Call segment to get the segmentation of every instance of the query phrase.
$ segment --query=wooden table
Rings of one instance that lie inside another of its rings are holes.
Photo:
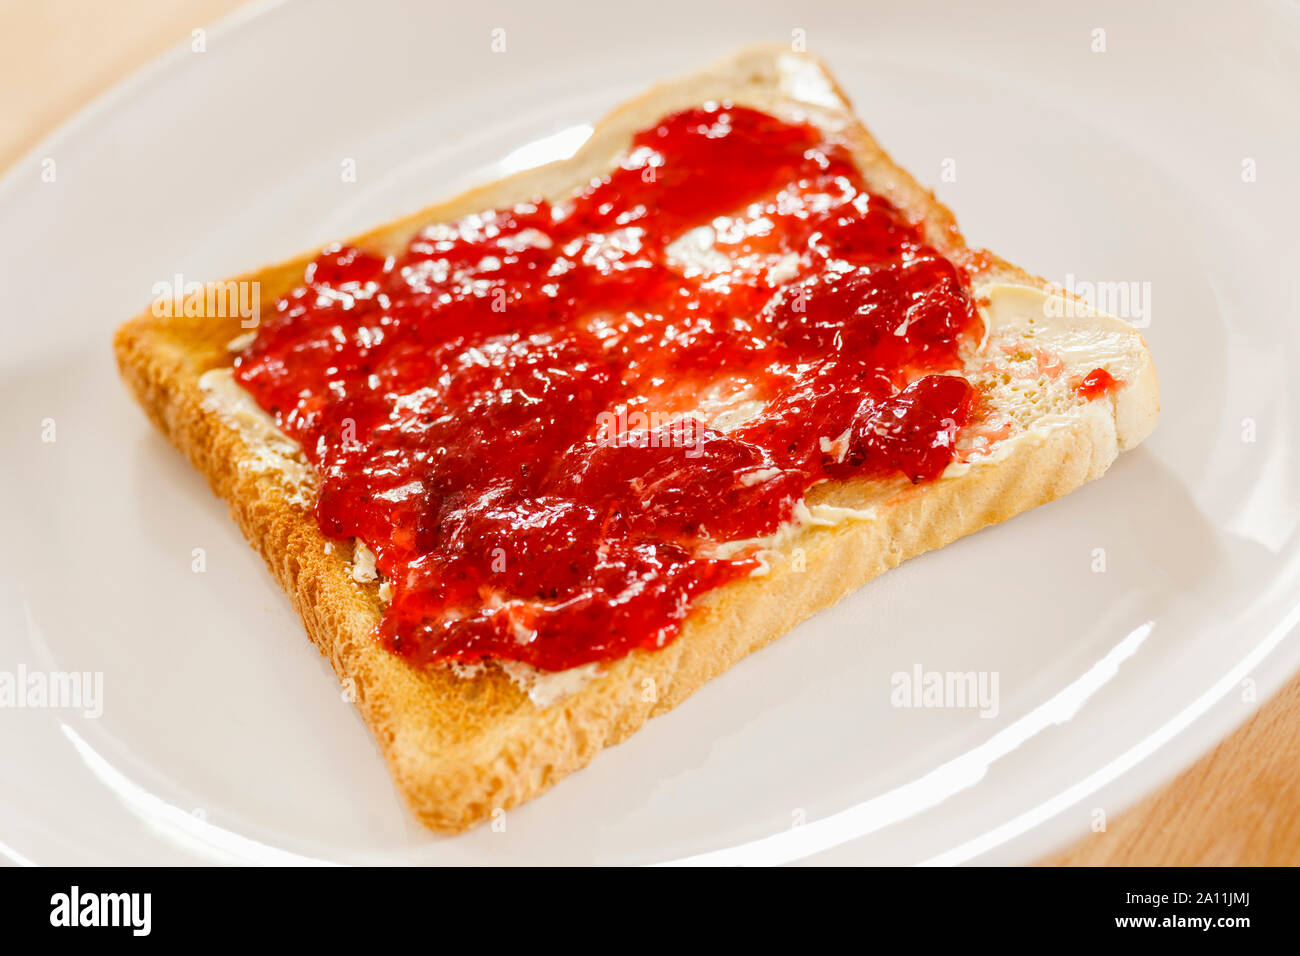
[[[1045,863],[1066,865],[1263,865],[1300,864],[1300,681],[1298,677],[1233,735],[1179,777],[1110,822],[1106,831],[1087,837]],[[5,0],[0,12],[0,168],[5,168],[76,110],[138,66],[240,5],[239,0]]]

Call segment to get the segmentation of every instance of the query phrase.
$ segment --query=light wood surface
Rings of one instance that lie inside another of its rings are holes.
[[[13,162],[86,103],[165,50],[188,39],[193,29],[204,27],[240,6],[239,0],[0,0],[0,168],[7,169]]]
[[[1180,776],[1096,832],[1044,863],[1067,865],[1300,865],[1300,681],[1298,677],[1234,734]],[[81,106],[169,47],[187,40],[194,28],[207,26],[241,4],[233,0],[0,0],[0,169],[5,169]]]
[[[1058,865],[1175,865],[1198,866],[1251,865],[1300,865],[1300,680],[1294,679],[1234,734],[1175,779],[1108,824],[1106,830],[1084,838],[1067,851],[1045,862]]]

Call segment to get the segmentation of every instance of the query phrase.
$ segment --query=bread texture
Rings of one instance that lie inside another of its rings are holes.
[[[1058,497],[1103,473],[1119,452],[1140,442],[1154,428],[1159,400],[1154,366],[1139,334],[1123,322],[1093,312],[1071,299],[1070,317],[1048,324],[1031,317],[1034,294],[1058,294],[1048,283],[964,242],[951,213],[885,154],[854,117],[846,97],[817,59],[782,48],[757,48],[741,52],[694,75],[659,86],[605,117],[576,156],[481,187],[350,241],[375,252],[396,253],[425,225],[538,197],[556,199],[610,168],[637,130],[680,108],[723,100],[810,122],[848,143],[871,191],[887,198],[911,220],[924,222],[928,243],[968,271],[989,327],[985,342],[969,356],[965,375],[985,382],[1009,421],[1008,437],[974,436],[987,450],[929,483],[859,480],[818,485],[807,495],[811,517],[768,544],[768,573],[731,583],[696,600],[678,637],[661,650],[633,653],[600,669],[558,700],[540,702],[495,665],[463,677],[446,668],[415,669],[371,639],[382,610],[379,584],[354,570],[352,546],[324,538],[312,513],[313,477],[299,450],[251,405],[241,411],[211,388],[212,372],[232,364],[231,342],[245,332],[238,317],[141,315],[119,328],[114,345],[123,378],[151,419],[205,476],[292,601],[311,638],[347,686],[378,741],[400,790],[419,820],[438,831],[459,831],[531,798],[677,704],[731,665],[899,562]],[[298,286],[313,253],[230,280],[257,283],[264,303]],[[1079,400],[1065,381],[1100,365],[1115,372],[1121,387],[1094,401]]]

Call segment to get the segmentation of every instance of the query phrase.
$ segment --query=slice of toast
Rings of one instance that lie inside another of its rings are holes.
[[[1130,326],[1057,294],[1049,284],[983,251],[967,249],[950,212],[889,159],[854,117],[844,94],[818,60],[780,47],[743,51],[694,75],[661,85],[606,116],[575,156],[480,188],[352,240],[352,245],[382,253],[400,252],[420,227],[539,197],[556,200],[613,167],[635,132],[676,110],[722,100],[811,123],[848,144],[871,192],[884,196],[913,221],[923,222],[928,243],[968,271],[987,330],[981,345],[970,348],[962,374],[985,389],[996,415],[960,439],[960,460],[928,484],[862,479],[822,483],[809,491],[802,521],[766,544],[767,573],[731,583],[695,601],[678,637],[661,650],[635,652],[606,666],[549,678],[543,693],[491,665],[468,676],[449,668],[417,669],[382,648],[371,636],[381,613],[381,585],[365,562],[366,550],[323,537],[311,511],[316,477],[297,447],[222,371],[232,365],[231,343],[244,333],[238,317],[141,315],[119,329],[114,343],[121,373],[150,417],[205,475],[292,600],[309,634],[344,683],[355,688],[356,703],[377,738],[400,789],[421,821],[437,830],[458,831],[534,796],[676,704],[745,656],[897,563],[1064,494],[1103,473],[1119,452],[1140,442],[1153,429],[1159,406],[1155,369],[1141,337]],[[315,252],[232,280],[259,283],[262,300],[270,302],[298,285]],[[1120,383],[1111,393],[1086,401],[1076,392],[1079,378],[1100,366]]]

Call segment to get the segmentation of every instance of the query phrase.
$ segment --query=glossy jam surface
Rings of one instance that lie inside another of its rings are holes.
[[[1118,387],[1119,383],[1109,372],[1102,368],[1096,368],[1087,374],[1080,383],[1076,390],[1079,395],[1086,399],[1091,400],[1110,393]]]
[[[377,638],[415,664],[504,658],[554,671],[662,645],[674,637],[692,599],[758,567],[753,556],[718,557],[717,544],[773,534],[815,482],[856,475],[931,480],[952,460],[956,434],[972,413],[974,389],[956,374],[958,347],[981,331],[964,272],[923,243],[920,229],[865,188],[846,152],[813,129],[745,108],[714,106],[674,114],[638,134],[618,168],[559,203],[533,202],[427,228],[394,258],[335,246],[308,267],[302,286],[279,301],[235,366],[236,379],[301,447],[322,476],[316,517],[328,537],[366,541],[392,589]]]

